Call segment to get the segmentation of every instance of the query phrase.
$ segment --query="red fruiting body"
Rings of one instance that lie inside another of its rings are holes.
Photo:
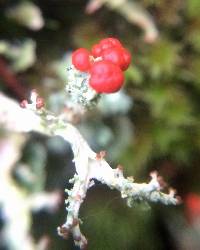
[[[123,51],[123,55],[124,63],[121,69],[124,71],[128,68],[131,62],[131,55],[128,50],[124,49],[121,51]]]
[[[130,64],[131,60],[131,55],[122,45],[117,38],[109,38],[103,39],[97,44],[92,47],[91,54],[87,49],[81,48],[75,51],[72,55],[72,62],[76,69],[88,72],[90,75],[89,83],[91,87],[99,93],[113,93],[117,91],[122,87],[124,79],[123,71],[127,69]],[[91,55],[95,58],[100,57],[95,61],[94,59],[91,63],[90,57]]]
[[[104,38],[106,39],[102,39],[99,44],[101,45],[102,49],[106,49],[114,47],[122,47],[122,45],[119,41],[118,39],[112,38]]]
[[[87,71],[89,70],[91,65],[90,60],[90,55],[91,55],[89,51],[87,49],[83,48],[80,48],[78,49],[72,53],[72,62],[76,69],[80,70],[81,71]]]
[[[131,57],[129,52],[126,49],[114,47],[115,48],[111,48],[103,50],[102,55],[103,60],[109,61],[119,66],[122,70],[126,70],[128,67],[131,61]]]
[[[94,45],[92,48],[92,55],[95,57],[100,57],[104,49],[105,50],[111,48],[123,48],[121,44],[118,39],[112,38],[105,38],[107,39],[102,39],[99,43]]]
[[[131,60],[131,56],[129,52],[125,49],[119,41],[118,39],[112,38],[105,38],[107,39],[102,39],[99,43],[94,45],[92,48],[92,55],[95,57],[102,57],[104,60],[112,62],[117,65],[124,71],[127,69],[130,64]]]
[[[100,57],[101,55],[102,50],[100,45],[99,44],[95,44],[92,48],[92,50],[91,51],[93,56],[96,57]]]
[[[186,216],[187,216],[189,221],[192,223],[199,218],[200,218],[200,196],[194,193],[189,193],[186,198],[185,200],[186,212]]]
[[[39,97],[37,97],[36,102],[36,108],[38,109],[42,109],[40,108],[44,107],[44,99]]]
[[[90,79],[89,83],[91,87],[99,93],[113,93],[117,91],[122,87],[124,79],[123,73],[120,68],[116,65],[108,61],[98,61],[93,64],[90,70]]]
[[[103,60],[111,62],[117,65],[122,69],[124,64],[123,53],[121,49],[122,48],[110,48],[103,50],[102,54],[102,58]]]
[[[23,100],[22,102],[21,100],[20,107],[22,108],[26,108],[28,104],[28,101],[27,100]]]

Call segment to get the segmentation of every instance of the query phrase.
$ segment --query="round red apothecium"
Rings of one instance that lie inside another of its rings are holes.
[[[124,80],[124,76],[122,70],[116,65],[111,62],[107,61],[98,61],[93,64],[89,72],[90,74],[90,78],[89,83],[91,87],[99,93],[113,93],[117,91],[122,87]]]
[[[122,50],[123,54],[123,58],[124,62],[122,68],[120,68],[124,71],[127,70],[131,62],[131,55],[129,51],[127,49],[123,48]]]
[[[93,46],[91,52],[92,50],[92,55],[95,57],[99,57],[101,56],[103,51],[110,48],[119,48],[117,47],[123,48],[122,44],[120,43],[118,39],[114,38],[104,38],[106,39],[102,39],[98,44],[96,44]]]
[[[77,69],[81,71],[88,71],[90,68],[91,64],[90,59],[90,55],[91,55],[89,51],[87,49],[83,48],[80,48],[76,50],[72,53],[72,63],[75,67]]]

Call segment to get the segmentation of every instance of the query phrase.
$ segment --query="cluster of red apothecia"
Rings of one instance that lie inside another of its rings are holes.
[[[33,106],[37,109],[40,109],[44,107],[44,99],[38,96],[38,95],[35,89],[31,91],[31,96],[34,96],[34,102],[33,100],[31,105],[35,105]],[[20,106],[22,108],[27,108],[29,104],[28,100],[25,99],[21,101]]]
[[[89,84],[96,92],[101,93],[113,93],[117,91],[122,87],[124,80],[124,76],[123,72],[129,67],[131,60],[131,56],[129,52],[122,45],[118,39],[114,38],[106,38],[101,40],[98,44],[96,44],[92,47],[91,52],[84,48],[80,48],[72,53],[72,63],[78,71],[88,72],[90,75]]]

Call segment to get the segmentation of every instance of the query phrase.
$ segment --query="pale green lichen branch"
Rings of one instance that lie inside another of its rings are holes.
[[[68,198],[66,201],[66,207],[68,214],[65,222],[62,227],[58,227],[58,233],[65,237],[70,232],[72,232],[76,244],[83,249],[87,243],[85,238],[80,231],[79,224],[79,210],[82,203],[85,198],[87,190],[91,185],[91,180],[95,179],[104,184],[107,184],[110,188],[114,188],[120,191],[122,198],[126,198],[129,206],[135,201],[141,201],[160,202],[166,204],[171,204],[176,205],[179,201],[171,190],[169,194],[165,194],[160,191],[161,187],[161,182],[156,172],[151,173],[151,181],[148,183],[134,183],[133,179],[124,177],[123,175],[122,168],[118,167],[116,169],[112,169],[102,156],[102,154],[97,154],[92,150],[76,128],[67,122],[51,115],[51,119],[53,122],[53,129],[51,128],[51,134],[58,135],[71,144],[74,155],[74,161],[77,174],[74,178],[74,185],[71,191],[67,190]],[[48,113],[43,109],[38,111],[34,110],[42,119],[44,130],[43,132],[48,133],[49,121],[48,115],[43,115]]]
[[[150,183],[135,183],[133,177],[124,177],[121,165],[114,169],[110,166],[104,158],[105,154],[104,151],[96,153],[91,149],[86,141],[75,127],[62,118],[63,117],[56,116],[44,108],[38,109],[36,107],[36,101],[37,97],[34,92],[31,97],[32,104],[27,104],[26,108],[31,112],[35,122],[35,124],[31,124],[29,129],[51,136],[60,136],[71,144],[72,149],[74,156],[73,160],[76,168],[76,173],[71,181],[74,187],[70,190],[66,190],[68,197],[66,200],[66,205],[67,215],[66,220],[62,226],[58,228],[58,234],[66,238],[68,237],[69,233],[72,233],[76,245],[83,249],[85,249],[87,245],[87,241],[84,235],[81,233],[80,228],[79,209],[85,198],[88,189],[96,183],[92,180],[97,180],[113,189],[118,189],[121,193],[121,197],[126,199],[129,207],[136,201],[153,202],[160,202],[166,205],[175,205],[179,203],[179,198],[175,197],[175,191],[171,188],[168,194],[161,192],[161,190],[163,183],[162,179],[154,172],[150,174],[151,178]],[[28,113],[24,112],[24,121]],[[22,111],[20,107],[18,107],[20,113]],[[27,126],[25,130],[26,133],[28,131]],[[24,129],[22,125],[21,132]]]

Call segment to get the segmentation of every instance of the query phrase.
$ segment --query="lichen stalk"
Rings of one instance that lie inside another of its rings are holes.
[[[66,207],[67,213],[66,220],[62,226],[58,228],[58,234],[67,239],[70,233],[71,233],[74,239],[75,244],[82,249],[85,249],[87,245],[87,241],[80,229],[80,224],[79,211],[83,202],[86,197],[87,191],[91,186],[96,184],[93,180],[97,180],[111,188],[120,191],[121,197],[126,199],[128,207],[137,201],[158,202],[168,205],[177,205],[181,200],[175,196],[175,191],[171,188],[168,194],[161,192],[163,186],[163,182],[156,172],[150,173],[151,179],[149,183],[135,183],[133,177],[124,177],[123,173],[123,169],[121,166],[117,166],[114,170],[105,159],[105,152],[95,153],[90,147],[87,142],[80,133],[76,127],[59,117],[48,111],[43,107],[38,110],[36,106],[37,98],[31,97],[32,103],[25,106],[30,111],[34,121],[29,128],[21,126],[21,132],[34,131],[50,136],[60,136],[71,145],[74,156],[73,161],[75,165],[76,172],[73,179],[69,180],[73,185],[72,190],[65,190],[68,196],[66,200]],[[26,120],[27,116],[25,111],[23,119]],[[17,111],[21,112],[21,108],[19,106]],[[17,126],[17,131],[19,131],[19,126]]]

